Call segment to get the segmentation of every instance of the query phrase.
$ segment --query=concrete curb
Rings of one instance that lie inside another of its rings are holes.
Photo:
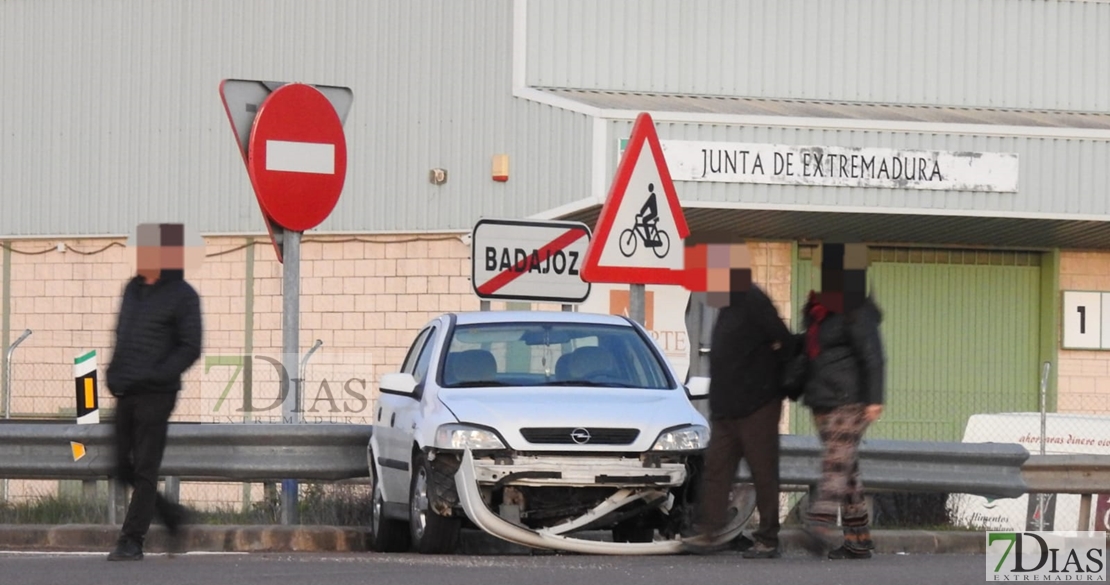
[[[311,526],[221,526],[200,525],[189,527],[185,542],[185,550],[198,552],[367,552],[365,529],[351,527]],[[119,527],[104,525],[0,525],[0,550],[79,551],[109,551],[115,545]],[[984,532],[958,531],[876,530],[873,534],[877,554],[985,554]],[[551,554],[550,551],[535,551],[508,543],[489,535],[474,531],[465,531],[458,552],[467,555],[490,555]],[[802,545],[804,535],[798,529],[784,529],[780,534],[781,546],[785,554],[804,553]],[[144,548],[148,553],[166,552],[167,534],[162,526],[152,526]]]

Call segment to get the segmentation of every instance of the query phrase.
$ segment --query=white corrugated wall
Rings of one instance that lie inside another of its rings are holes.
[[[590,0],[528,0],[528,83],[535,86],[734,96],[1092,111],[1110,111],[1110,2],[1054,0]]]
[[[348,172],[344,194],[321,231],[468,230],[481,215],[523,217],[584,197],[589,187],[590,123],[587,117],[512,97],[512,0],[461,2],[442,0],[4,0],[0,2],[0,129],[0,236],[127,234],[139,221],[174,220],[189,222],[205,233],[265,232],[261,217],[218,92],[221,78],[239,78],[347,85],[354,90],[354,104],[347,120]],[[503,184],[490,179],[492,156],[510,154],[510,180]],[[435,166],[448,169],[448,182],[440,187],[428,183],[428,171]]]

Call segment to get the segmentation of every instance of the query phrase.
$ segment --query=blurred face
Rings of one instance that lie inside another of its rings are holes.
[[[159,279],[162,270],[185,270],[188,258],[186,246],[184,244],[184,226],[180,224],[140,224],[136,232],[135,253],[137,273],[149,282]]]
[[[719,308],[732,304],[732,293],[749,291],[752,282],[750,249],[746,243],[714,243],[716,244],[705,244],[707,305]]]
[[[161,251],[159,247],[146,245],[136,247],[136,256],[138,272],[142,276],[150,278],[157,277],[161,269]]]
[[[839,313],[850,312],[863,304],[866,294],[867,246],[862,244],[827,244],[822,251],[821,290],[819,301],[830,310]]]

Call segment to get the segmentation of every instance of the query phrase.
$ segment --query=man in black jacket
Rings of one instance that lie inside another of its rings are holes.
[[[115,432],[117,478],[134,489],[116,549],[108,556],[108,560],[142,560],[144,539],[155,514],[161,517],[175,542],[187,517],[185,507],[170,502],[156,490],[169,422],[182,384],[182,374],[201,356],[202,324],[199,296],[193,287],[184,280],[184,227],[180,224],[143,224],[138,227],[136,254],[138,273],[124,288],[115,333],[115,347],[107,372],[107,386],[117,401]]]
[[[696,536],[688,540],[686,548],[691,552],[705,552],[716,546],[716,535],[727,525],[726,508],[740,462],[745,458],[751,470],[760,522],[753,534],[754,545],[743,554],[747,558],[773,558],[779,556],[779,430],[783,397],[780,390],[781,360],[779,351],[790,345],[793,339],[768,296],[752,282],[750,251],[746,244],[710,244],[707,248],[706,273],[709,304],[720,307],[711,337],[709,402],[711,431],[706,454]]]

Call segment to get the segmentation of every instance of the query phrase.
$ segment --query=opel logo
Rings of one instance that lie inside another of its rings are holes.
[[[575,428],[570,434],[573,441],[578,444],[583,444],[589,442],[591,435],[586,429],[582,428]]]

